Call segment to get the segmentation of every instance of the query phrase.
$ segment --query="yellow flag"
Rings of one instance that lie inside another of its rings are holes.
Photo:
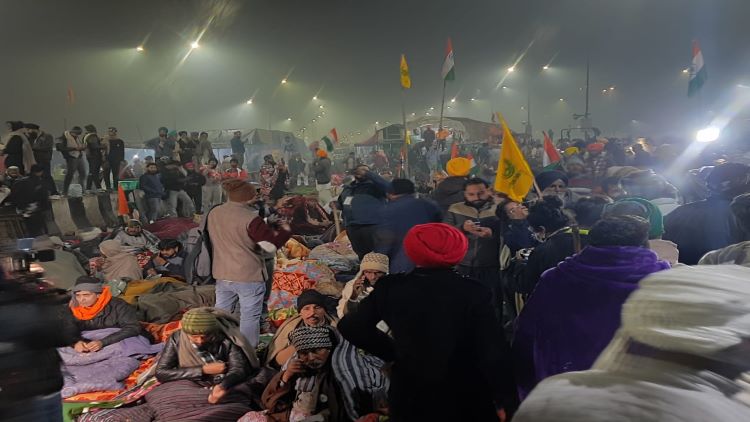
[[[411,145],[411,138],[409,130],[407,129],[405,132],[405,144],[407,145]]]
[[[506,194],[512,200],[518,202],[522,202],[524,197],[527,195],[533,184],[534,178],[533,174],[505,121],[499,113],[496,114],[501,124],[503,133],[501,152],[494,187],[496,191]]]
[[[401,78],[401,86],[405,89],[409,89],[411,86],[411,81],[408,67],[404,53],[401,56],[400,70]]]

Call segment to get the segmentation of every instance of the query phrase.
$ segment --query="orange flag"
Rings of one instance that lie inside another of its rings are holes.
[[[118,216],[129,216],[130,212],[129,213],[129,208],[126,196],[122,186],[118,185]]]

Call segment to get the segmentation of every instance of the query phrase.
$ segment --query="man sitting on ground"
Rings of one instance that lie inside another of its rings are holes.
[[[299,326],[289,336],[291,344],[296,350],[295,355],[271,381],[264,392],[262,398],[263,405],[267,410],[267,414],[252,411],[237,422],[322,420],[333,422],[349,420],[344,412],[344,407],[341,401],[341,393],[331,365],[336,337],[329,327],[317,327]]]
[[[165,239],[158,243],[159,253],[152,258],[145,267],[144,271],[147,277],[160,275],[166,277],[181,278],[185,278],[183,263],[187,255],[181,243],[174,239]]]
[[[157,248],[159,240],[154,234],[142,228],[142,225],[140,221],[133,219],[127,223],[125,228],[120,230],[115,236],[113,240],[118,240],[123,246],[133,248],[140,252]]]
[[[73,346],[76,351],[81,353],[96,352],[109,345],[120,341],[126,338],[133,337],[141,334],[142,330],[137,318],[135,309],[121,299],[113,298],[108,287],[101,284],[97,278],[86,276],[82,276],[77,279],[72,291],[74,295],[70,303],[70,308],[75,320],[75,324],[80,331],[88,331],[109,328],[119,328],[120,330],[107,336],[100,340],[90,341],[86,339],[80,339]]]
[[[337,307],[337,313],[340,319],[346,314],[355,310],[361,300],[368,296],[373,290],[378,280],[389,272],[389,260],[388,256],[378,253],[372,252],[365,255],[360,265],[360,270],[354,278],[346,284],[342,292],[342,296]]]
[[[335,325],[335,319],[327,313],[325,307],[326,297],[322,294],[315,290],[304,290],[297,299],[297,307],[298,315],[287,320],[278,330],[271,341],[268,348],[266,359],[266,364],[274,368],[279,368],[287,362],[288,360],[296,351],[289,341],[289,336],[292,331],[299,326],[303,326],[314,327],[326,325]]]

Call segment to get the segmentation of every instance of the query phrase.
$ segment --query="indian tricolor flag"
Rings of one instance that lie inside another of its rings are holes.
[[[469,175],[473,177],[473,176],[477,176],[479,174],[480,168],[473,156],[470,152],[466,158],[470,161],[470,170]]]
[[[692,64],[690,68],[690,76],[688,92],[688,97],[694,96],[701,88],[705,83],[707,79],[707,74],[702,53],[698,41],[694,40],[692,44]]]
[[[451,39],[448,37],[446,49],[446,54],[442,68],[442,78],[446,81],[450,81],[455,80],[454,63],[454,56]]]
[[[332,128],[328,135],[324,136],[321,140],[325,143],[327,151],[332,152],[334,149],[334,145],[338,145],[339,141],[336,129]]]
[[[560,162],[561,157],[557,149],[555,148],[553,143],[547,132],[543,132],[544,136],[544,146],[543,163],[543,167],[547,168],[549,166],[554,165]]]

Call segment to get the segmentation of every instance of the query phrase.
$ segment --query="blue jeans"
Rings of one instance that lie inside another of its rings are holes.
[[[44,396],[37,396],[22,402],[18,402],[7,409],[0,408],[0,413],[4,422],[14,422],[37,421],[53,422],[62,421],[62,400],[60,391]]]
[[[217,280],[216,285],[216,308],[232,313],[239,302],[240,318],[240,330],[254,349],[258,346],[260,333],[260,320],[266,287],[264,281],[254,282],[237,282],[222,280]]]
[[[160,198],[146,198],[148,208],[147,219],[150,221],[154,221],[158,218],[161,205],[162,201]]]

